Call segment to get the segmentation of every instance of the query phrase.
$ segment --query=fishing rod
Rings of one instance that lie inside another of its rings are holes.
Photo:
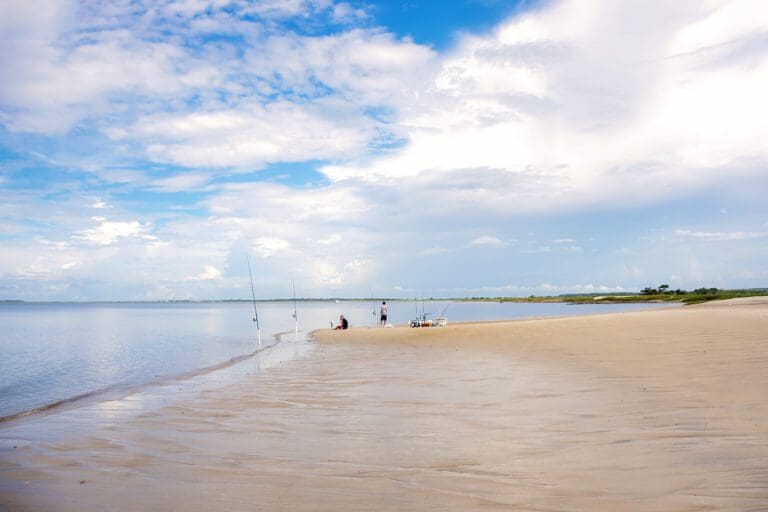
[[[292,279],[293,297],[294,308],[293,317],[295,320],[295,340],[298,341],[298,328],[297,307],[297,303],[295,287],[295,279]]]
[[[374,299],[373,290],[372,285],[371,288],[371,298],[372,312],[374,327],[376,324],[376,303]]]
[[[249,257],[247,253],[246,254],[247,260],[251,287],[254,313],[253,321],[256,323],[258,336],[258,343],[261,347],[261,339],[260,326],[259,322],[257,309],[256,304],[255,294],[250,263]]]

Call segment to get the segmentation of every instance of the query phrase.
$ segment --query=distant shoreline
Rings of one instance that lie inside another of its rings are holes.
[[[377,302],[381,301],[402,302],[424,301],[429,302],[477,302],[550,303],[594,304],[681,302],[685,304],[693,304],[718,300],[751,297],[768,296],[768,288],[752,289],[720,290],[714,293],[670,293],[648,294],[627,292],[619,294],[566,294],[553,296],[505,297],[450,297],[404,298],[381,297],[369,298],[343,298],[339,297],[319,298],[296,298],[296,302]],[[254,299],[180,299],[158,300],[34,300],[0,299],[0,305],[5,304],[196,304],[219,303],[251,303]],[[270,299],[256,299],[256,303],[293,302],[294,298],[272,298]]]

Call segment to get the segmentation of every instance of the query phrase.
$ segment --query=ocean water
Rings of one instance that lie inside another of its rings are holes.
[[[311,347],[305,336],[313,330],[337,324],[341,313],[347,317],[352,327],[376,325],[378,303],[355,301],[300,301],[297,306],[299,333],[295,335],[294,308],[293,302],[264,302],[258,304],[263,346],[258,345],[252,304],[246,302],[214,303],[0,303],[0,420],[63,402],[71,403],[81,399],[97,400],[117,391],[125,393],[136,388],[218,372],[250,358],[279,341],[283,352],[280,357],[298,356]],[[423,311],[432,316],[443,314],[452,322],[577,315],[636,310],[659,306],[650,304],[596,305],[472,302],[431,302],[396,301],[388,303],[390,323],[404,324]]]

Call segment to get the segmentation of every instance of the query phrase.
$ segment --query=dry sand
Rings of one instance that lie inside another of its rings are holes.
[[[310,356],[281,365],[232,385],[115,423],[101,422],[60,441],[34,442],[20,438],[17,450],[4,445],[0,460],[0,501],[8,510],[436,510],[637,511],[768,510],[768,301],[751,299],[664,310],[570,318],[459,325],[429,329],[352,329],[346,332],[318,331],[316,349]]]

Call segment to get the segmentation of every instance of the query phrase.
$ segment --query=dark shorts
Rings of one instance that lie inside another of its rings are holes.
[[[387,320],[387,315],[381,315],[380,321],[381,320],[383,322]]]

